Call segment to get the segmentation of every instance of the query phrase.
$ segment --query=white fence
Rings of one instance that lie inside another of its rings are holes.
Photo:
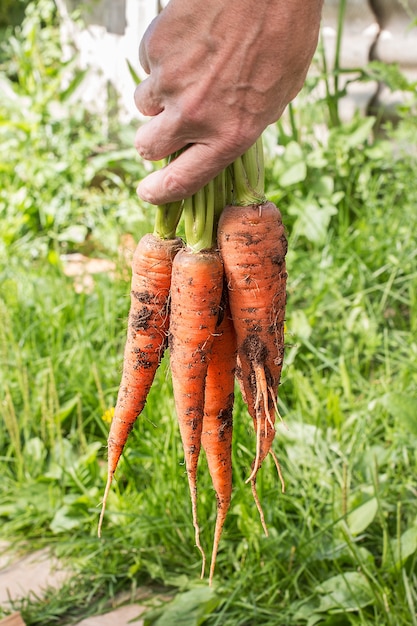
[[[128,68],[128,60],[139,75],[143,76],[138,59],[138,46],[147,26],[168,0],[91,0],[83,5],[83,28],[71,18],[73,11],[81,5],[81,0],[55,0],[62,18],[62,38],[67,56],[78,53],[80,67],[89,69],[89,78],[83,83],[81,95],[84,102],[94,111],[105,116],[108,109],[109,92],[117,96],[119,112],[122,122],[140,117],[134,105],[133,96],[135,85]],[[367,62],[370,48],[379,32],[379,38],[373,49],[376,58],[390,62],[399,62],[407,72],[414,74],[417,70],[417,28],[410,29],[410,24],[417,16],[417,0],[348,0],[342,54],[342,65],[346,67],[359,67]],[[330,55],[334,46],[338,0],[325,0],[323,15],[323,34],[326,48]]]
[[[88,79],[83,82],[81,94],[82,99],[92,110],[105,115],[108,107],[109,90],[113,89],[119,100],[119,110],[122,118],[130,119],[138,116],[132,99],[135,85],[128,67],[128,61],[139,75],[141,72],[138,57],[139,43],[147,26],[157,14],[159,7],[158,0],[100,0],[90,3],[92,8],[83,9],[81,14],[83,26],[72,17],[78,3],[73,0],[55,0],[61,17],[61,30],[65,53],[67,57],[78,54],[80,67],[89,69]]]

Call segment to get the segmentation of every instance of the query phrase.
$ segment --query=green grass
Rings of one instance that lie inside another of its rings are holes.
[[[129,279],[116,253],[121,233],[131,231],[136,239],[151,228],[152,210],[140,205],[134,194],[134,177],[143,171],[128,158],[129,132],[115,132],[110,148],[94,123],[75,138],[74,131],[86,116],[65,103],[68,119],[67,130],[43,102],[41,93],[24,93],[25,108],[32,97],[43,112],[36,122],[28,118],[24,127],[16,107],[13,119],[23,136],[10,128],[8,103],[0,103],[3,186],[0,195],[0,407],[0,535],[20,551],[48,547],[75,574],[58,593],[48,589],[44,598],[24,598],[12,607],[21,610],[28,626],[55,624],[63,626],[109,608],[120,591],[133,600],[143,585],[150,590],[148,624],[177,624],[178,611],[187,624],[212,626],[417,625],[417,584],[417,398],[417,213],[416,116],[412,109],[384,139],[372,140],[372,120],[357,118],[348,123],[328,124],[325,101],[313,102],[308,84],[303,99],[265,137],[267,193],[281,208],[289,237],[285,367],[279,392],[280,411],[286,424],[278,424],[275,448],[285,477],[286,491],[282,493],[273,462],[267,458],[259,475],[258,488],[270,535],[265,537],[246,481],[256,445],[252,424],[238,393],[235,404],[233,455],[233,498],[220,547],[214,589],[199,580],[200,556],[195,548],[188,489],[179,434],[177,429],[167,357],[162,363],[144,411],[131,434],[110,494],[101,541],[97,537],[97,523],[106,476],[107,411],[114,405],[119,382],[129,300]],[[115,260],[116,275],[96,275],[92,292],[77,293],[72,280],[64,274],[60,255],[73,249]],[[202,543],[209,555],[217,506],[203,455],[199,471],[199,511]],[[29,192],[21,175],[26,171],[40,176],[35,195]],[[79,149],[80,159],[64,169],[68,148]],[[50,164],[62,169],[63,184],[58,186]],[[331,128],[325,136],[317,134],[318,121]],[[27,68],[33,51],[25,47],[22,52]],[[17,92],[26,85],[23,62]],[[29,158],[23,149],[30,140],[35,152]],[[32,18],[34,47],[38,22]],[[55,62],[53,76],[61,76]]]

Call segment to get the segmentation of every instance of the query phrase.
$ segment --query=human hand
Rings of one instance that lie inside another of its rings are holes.
[[[167,166],[150,174],[140,182],[137,191],[141,199],[157,204],[183,199],[193,194],[250,147],[269,124],[279,119],[288,103],[296,96],[303,84],[317,44],[321,12],[322,0],[198,0],[170,0],[167,6],[151,24],[145,34],[140,47],[141,64],[149,76],[135,88],[135,103],[141,113],[152,118],[138,129],[135,141],[136,150],[145,160],[158,161],[186,147],[182,153]]]

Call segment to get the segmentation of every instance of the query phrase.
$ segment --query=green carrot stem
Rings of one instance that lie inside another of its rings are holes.
[[[183,210],[183,201],[178,201],[176,202],[169,203],[157,206],[154,227],[154,235],[162,239],[175,239],[177,227]]]
[[[243,206],[253,204],[261,204],[266,201],[264,190],[264,167],[262,137],[259,137],[255,144],[233,162],[231,166],[225,170],[192,196],[183,201],[171,203],[157,207],[154,230],[154,234],[164,239],[174,238],[182,212],[184,216],[185,239],[189,248],[196,252],[213,247],[216,241],[217,222],[225,205],[231,202]]]
[[[187,244],[194,252],[198,252],[204,249],[212,248],[213,242],[214,210],[214,183],[211,181],[192,196],[184,200],[184,209],[183,207],[185,234]]]
[[[214,179],[205,186],[206,212],[206,222],[204,234],[205,239],[206,243],[210,243],[207,247],[211,248],[214,244],[216,237],[215,239],[214,227],[216,215],[215,210],[216,204],[215,200],[216,200],[215,188]]]
[[[233,165],[229,166],[224,172],[225,176],[225,205],[232,204],[234,200],[233,185]]]
[[[234,184],[234,202],[238,205],[244,206],[252,204],[261,204],[265,202],[264,185],[264,168],[262,142],[261,136],[254,145],[246,151],[242,157],[238,157],[234,162],[232,166],[232,172]]]
[[[224,208],[227,203],[227,189],[226,187],[228,179],[227,169],[222,171],[216,177],[213,182],[214,198],[214,229],[217,229],[217,223],[220,216]]]
[[[263,150],[262,137],[259,137],[255,144],[246,152],[242,155],[243,165],[244,166],[250,187],[254,190],[256,194],[263,195],[264,191],[264,167]]]
[[[173,202],[157,206],[153,234],[162,239],[171,239],[175,238],[177,229],[181,216],[183,208],[183,201]],[[168,164],[174,160],[182,151],[180,150],[169,156],[166,160],[166,164]]]

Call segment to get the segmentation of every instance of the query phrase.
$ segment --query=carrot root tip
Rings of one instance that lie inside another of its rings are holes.
[[[197,510],[197,490],[195,485],[190,485],[190,490],[192,509],[192,514],[193,524],[195,532],[195,544],[200,552],[202,559],[202,568],[200,578],[203,579],[205,570],[206,561],[206,557],[205,552],[201,544],[200,539],[200,529],[198,521]]]
[[[256,391],[255,408],[257,411],[260,407],[262,401],[267,422],[266,423],[265,424],[265,437],[267,434],[266,430],[268,421],[272,429],[274,427],[274,423],[271,417],[269,409],[268,394],[268,388],[271,392],[272,398],[274,402],[274,406],[276,405],[275,396],[270,387],[268,387],[266,379],[265,370],[263,366],[258,363],[254,363],[254,369],[256,385]]]
[[[289,431],[288,425],[286,423],[282,417],[279,411],[276,396],[272,388],[273,387],[268,386],[273,401],[276,414],[277,414],[280,421],[287,431]]]
[[[199,528],[195,528],[195,538],[196,546],[200,552],[202,559],[202,565],[201,569],[200,580],[204,578],[206,562],[206,556],[203,548],[200,542],[199,533]]]
[[[106,506],[107,501],[111,486],[113,477],[113,474],[110,474],[107,479],[107,481],[103,497],[102,506],[98,524],[98,537],[101,538],[102,525],[103,523]]]
[[[285,493],[285,481],[282,472],[280,464],[276,455],[275,453],[271,448],[270,453],[274,461],[278,474],[281,483],[281,487],[282,493]]]
[[[253,466],[252,471],[249,477],[244,483],[247,484],[255,479],[255,477],[260,467],[259,463],[260,455],[260,447],[261,425],[261,421],[258,415],[257,416],[256,449],[256,453],[255,460]]]
[[[261,524],[263,528],[266,537],[270,536],[269,535],[268,529],[266,525],[264,513],[259,498],[256,487],[256,481],[254,478],[251,482],[251,487],[254,500],[259,513]]]

